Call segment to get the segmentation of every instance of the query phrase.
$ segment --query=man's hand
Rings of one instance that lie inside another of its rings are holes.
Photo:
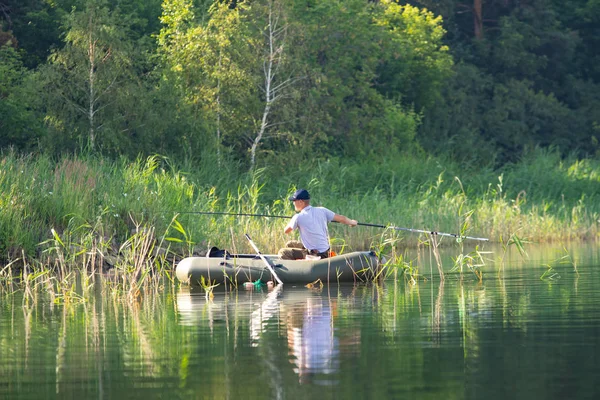
[[[335,214],[333,220],[333,221],[345,224],[350,226],[353,227],[357,225],[358,225],[358,222],[356,220],[350,219],[347,217],[343,215],[337,214]]]

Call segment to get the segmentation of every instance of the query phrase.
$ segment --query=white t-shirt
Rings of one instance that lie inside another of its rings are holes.
[[[319,252],[323,252],[330,248],[328,236],[327,224],[333,220],[335,213],[327,208],[307,206],[301,211],[292,217],[286,228],[298,229],[300,234],[300,238],[304,246],[309,250],[316,250]]]

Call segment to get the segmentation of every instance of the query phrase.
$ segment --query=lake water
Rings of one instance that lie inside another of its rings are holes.
[[[212,301],[202,293],[168,286],[131,304],[99,287],[98,294],[86,303],[61,306],[42,300],[24,306],[22,293],[0,295],[0,399],[404,399],[595,399],[600,397],[600,254],[596,244],[571,247],[553,246],[527,248],[528,257],[498,249],[487,255],[481,283],[470,271],[447,273],[442,284],[429,254],[406,256],[420,265],[420,273],[429,279],[410,284],[403,277],[377,285],[308,288],[286,285],[280,289],[230,292],[216,292]],[[444,271],[451,271],[456,248],[443,249]]]

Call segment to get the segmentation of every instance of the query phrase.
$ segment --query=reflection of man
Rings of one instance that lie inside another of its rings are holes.
[[[339,368],[339,355],[338,340],[334,335],[332,313],[329,304],[321,301],[321,299],[308,298],[306,304],[300,310],[296,309],[292,310],[288,313],[289,320],[287,325],[288,333],[288,345],[296,366],[295,371],[299,376],[301,381],[305,381],[308,376],[315,374],[328,374],[335,373]]]

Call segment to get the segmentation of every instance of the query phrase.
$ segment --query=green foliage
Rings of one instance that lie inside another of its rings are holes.
[[[6,10],[8,14],[2,13],[3,18],[8,15],[6,22],[7,28],[13,32],[16,38],[19,48],[23,50],[23,63],[30,68],[34,68],[44,63],[49,54],[51,49],[60,45],[60,38],[61,32],[60,27],[62,18],[70,11],[73,1],[61,0],[51,2],[42,0],[9,0],[7,5],[6,0],[2,2],[7,6]]]
[[[42,132],[38,116],[32,109],[36,98],[31,83],[33,74],[22,66],[21,60],[16,50],[8,45],[0,46],[0,148],[5,148],[11,146],[24,150],[30,150]]]
[[[138,158],[134,163],[123,159],[117,162],[95,157],[81,158],[65,157],[56,162],[46,156],[28,157],[6,154],[1,158],[0,192],[0,249],[6,262],[27,258],[46,258],[68,275],[71,263],[98,268],[101,259],[117,254],[127,258],[138,274],[150,268],[148,262],[168,262],[174,254],[181,256],[202,251],[213,245],[240,251],[251,251],[242,235],[249,233],[264,252],[275,252],[285,240],[282,230],[285,222],[280,219],[194,214],[193,211],[283,215],[293,215],[292,205],[286,199],[299,185],[311,191],[314,205],[322,205],[362,222],[485,237],[514,246],[523,253],[526,241],[560,241],[597,238],[600,211],[597,200],[600,165],[592,160],[562,160],[557,154],[538,151],[525,164],[505,169],[499,178],[493,171],[461,170],[458,165],[434,159],[424,160],[408,156],[401,160],[390,159],[377,163],[348,164],[332,162],[300,166],[296,174],[283,175],[275,170],[260,170],[234,177],[214,163],[199,170],[186,170],[163,157]],[[342,224],[330,224],[330,234],[336,251],[375,247],[382,249],[419,245],[421,235],[363,227],[350,230]],[[468,253],[455,262],[479,274],[480,262],[475,254]],[[457,244],[440,237],[440,244]]]
[[[451,33],[450,48],[461,60],[457,65],[455,78],[449,80],[441,100],[433,107],[425,110],[419,140],[427,152],[446,153],[449,146],[453,158],[479,164],[491,160],[496,167],[514,161],[534,146],[555,146],[565,155],[575,151],[581,156],[595,155],[598,151],[597,134],[594,127],[599,119],[598,110],[599,99],[598,80],[593,78],[591,47],[596,29],[586,23],[581,11],[592,5],[588,1],[562,2],[537,0],[529,2],[516,3],[497,1],[483,2],[484,33],[482,38],[473,38],[473,14],[463,11],[458,1],[422,2],[444,14],[445,28]]]
[[[209,148],[217,150],[224,144],[233,147],[237,154],[243,154],[246,147],[242,146],[248,133],[253,127],[252,105],[255,101],[257,88],[255,84],[255,79],[250,72],[256,64],[255,56],[252,52],[252,47],[256,45],[249,36],[247,19],[242,6],[231,10],[226,3],[215,3],[209,10],[210,19],[206,23],[197,20],[192,1],[173,0],[164,2],[161,20],[164,25],[159,37],[159,50],[163,56],[167,67],[173,72],[169,75],[176,79],[177,85],[187,103],[193,106],[196,111],[194,118],[207,124],[215,133],[211,138],[206,136],[196,139],[203,141]]]
[[[448,72],[452,61],[440,41],[443,34],[439,18],[409,7],[399,8],[388,1],[372,7],[361,0],[342,2],[323,2],[310,6],[297,2],[269,2],[276,7],[281,29],[285,29],[282,63],[277,65],[282,80],[273,83],[281,88],[281,100],[269,115],[268,140],[261,147],[268,163],[280,163],[289,152],[317,155],[364,155],[412,148],[419,117],[412,110],[413,103],[421,106],[439,93],[439,83]],[[242,2],[232,9],[227,3],[215,3],[209,11],[208,20],[198,18],[192,1],[166,1],[162,19],[165,26],[159,37],[159,44],[166,63],[173,72],[188,102],[201,110],[199,117],[209,121],[215,132],[207,142],[230,147],[237,158],[244,159],[248,138],[253,138],[264,112],[264,93],[260,89],[264,78],[265,46],[262,27],[268,24],[268,1],[258,2],[250,7]],[[392,40],[402,44],[405,50],[418,47],[408,58],[398,59],[391,56],[394,45],[381,45]],[[387,70],[396,82],[387,89],[378,82],[378,69]]]
[[[461,65],[456,76],[444,95],[444,99],[437,102],[437,106],[426,113],[419,138],[421,143],[426,150],[450,155],[452,158],[473,163],[488,163],[492,160],[492,165],[497,166],[516,161],[529,150],[537,146],[576,150],[589,146],[589,133],[585,129],[586,122],[579,119],[566,104],[559,101],[554,95],[535,90],[531,82],[524,80],[510,80],[504,83],[495,82],[494,77],[483,74],[473,66]]]
[[[482,1],[482,33],[475,38],[474,9],[457,0],[430,1],[300,0],[213,1],[209,0],[5,0],[0,19],[0,43],[11,43],[0,50],[0,147],[52,154],[98,152],[116,159],[123,155],[132,161],[139,155],[166,154],[192,166],[216,164],[237,174],[253,163],[255,149],[258,169],[268,166],[283,171],[290,169],[291,160],[372,159],[399,157],[409,153],[446,158],[468,167],[500,168],[525,156],[536,147],[556,149],[563,158],[572,154],[583,159],[600,155],[600,74],[597,0],[507,2],[500,0]],[[277,58],[277,101],[272,102],[266,92],[264,67]],[[281,34],[278,45],[271,48],[265,36],[270,6],[275,7]]]
[[[382,56],[384,61],[378,68],[377,88],[389,98],[400,98],[404,104],[413,105],[419,111],[426,107],[431,106],[433,101],[440,95],[440,89],[444,83],[452,74],[451,68],[453,63],[448,47],[443,42],[443,38],[446,33],[442,25],[442,18],[429,11],[408,5],[404,6],[399,5],[391,1],[381,1],[382,9],[375,17],[375,23],[385,28],[387,37],[383,37],[380,41],[384,47]]]

